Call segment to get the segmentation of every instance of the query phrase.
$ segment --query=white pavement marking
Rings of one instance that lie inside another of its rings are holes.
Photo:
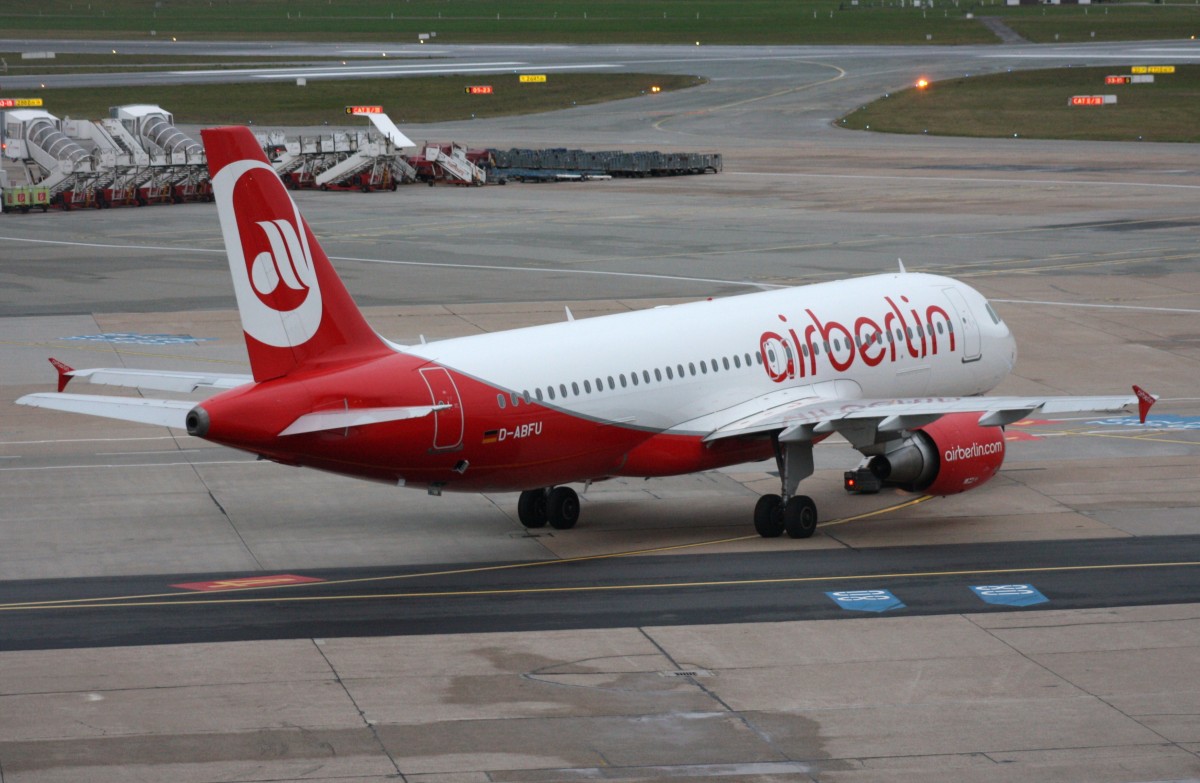
[[[331,260],[402,266],[500,271],[540,274],[565,274],[620,277],[677,281],[705,284],[731,285],[762,289],[782,288],[786,286],[751,281],[702,278],[656,274],[546,267],[524,267],[476,264],[404,261],[330,255]],[[0,242],[20,242],[96,248],[164,252],[224,254],[225,250],[181,247],[103,244],[0,236]]]
[[[757,288],[781,288],[785,286],[748,281],[702,278],[644,273],[617,272],[596,270],[588,270],[546,267],[523,267],[492,265],[402,261],[349,257],[331,257],[337,260],[401,266],[423,266],[445,268],[455,268],[494,271],[505,271],[544,274],[567,274],[624,277],[742,286]]]
[[[813,178],[865,180],[926,180],[938,182],[960,182],[984,184],[1047,185],[1081,185],[1200,190],[1200,185],[1113,181],[1084,180],[1026,179],[986,177],[942,177],[930,175],[829,174],[817,173],[738,172],[725,170],[722,176]]]
[[[269,460],[246,459],[237,460],[148,463],[114,464],[49,466],[0,468],[0,472],[43,471],[60,470],[115,469],[140,468],[151,468],[175,466],[195,467],[211,465],[219,465],[234,464],[247,465],[268,464]]]
[[[999,299],[991,299],[991,301],[1001,303],[1043,305],[1069,307],[1113,309],[1162,312],[1171,313],[1200,314],[1200,309],[1172,308],[1131,305],[1079,303],[1047,301]]]
[[[309,70],[299,69],[292,71],[269,74],[249,74],[258,79],[290,79],[300,76],[317,78],[322,77],[373,76],[428,75],[453,74],[500,74],[514,72],[523,68],[522,66],[505,66],[465,68],[449,66],[430,66],[419,68],[400,68],[381,70],[361,70],[345,68],[330,70]],[[538,71],[557,71],[609,69],[619,67],[613,64],[596,63],[585,65],[547,65],[535,66]],[[527,70],[535,67],[526,65]]]
[[[170,72],[174,74],[199,74],[203,75],[246,74],[259,75],[267,73],[294,74],[307,71],[328,70],[336,66],[327,64],[320,66],[299,66],[284,68],[251,68],[220,70],[176,71]],[[359,71],[384,70],[392,71],[405,68],[416,70],[440,66],[407,63],[391,63],[375,65],[365,65],[357,63],[353,66],[346,66],[347,70]],[[462,63],[462,67],[502,67],[523,66],[528,64],[522,61],[497,61],[493,62],[482,62]]]
[[[0,441],[0,445],[36,445],[66,443],[111,442],[139,441],[156,440],[176,440],[175,436],[151,436],[147,437],[98,438],[68,439],[36,440],[22,441]]]

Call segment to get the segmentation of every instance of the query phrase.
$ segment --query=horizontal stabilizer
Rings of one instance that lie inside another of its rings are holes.
[[[334,410],[310,413],[301,416],[279,434],[284,436],[339,429],[424,417],[436,411],[452,407],[447,404],[437,405]]]
[[[17,404],[155,425],[166,426],[186,430],[185,420],[188,412],[196,405],[188,401],[117,397],[112,396],[53,393],[31,393],[16,400]]]
[[[194,391],[202,387],[216,389],[230,389],[253,382],[253,377],[249,375],[139,370],[116,368],[94,368],[92,369],[71,370],[68,374],[71,378],[85,378],[91,383],[95,384],[186,393]]]

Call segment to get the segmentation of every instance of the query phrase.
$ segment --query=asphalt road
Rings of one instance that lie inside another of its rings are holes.
[[[887,609],[889,616],[1012,611],[1012,606],[986,604],[970,587],[1020,584],[1034,586],[1046,600],[1037,607],[1054,610],[1147,604],[1200,602],[1200,538],[1191,535],[1149,538],[931,546],[814,552],[796,551],[742,555],[613,555],[512,563],[442,564],[413,569],[313,569],[290,575],[318,581],[282,586],[253,587],[254,580],[273,581],[279,575],[191,574],[95,579],[0,582],[1,650],[8,650],[331,637],[529,631],[833,619],[865,616],[862,611],[842,608],[826,592],[855,591],[849,597],[870,608],[879,591],[887,590],[904,605]]]

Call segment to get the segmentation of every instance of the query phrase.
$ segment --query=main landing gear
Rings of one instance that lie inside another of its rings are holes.
[[[518,505],[518,519],[527,529],[541,528],[549,524],[553,529],[566,530],[574,527],[580,516],[580,502],[577,494],[572,488],[560,486],[556,487],[524,491],[520,494]]]
[[[754,524],[756,532],[764,538],[776,538],[786,531],[790,538],[809,538],[815,533],[818,520],[816,505],[810,497],[795,494],[800,481],[813,473],[812,442],[807,440],[793,441],[782,441],[778,436],[774,436],[775,455],[783,490],[780,495],[770,494],[762,496],[757,503],[754,512]]]

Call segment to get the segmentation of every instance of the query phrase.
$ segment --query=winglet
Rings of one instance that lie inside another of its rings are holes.
[[[1135,385],[1132,388],[1138,400],[1138,410],[1140,422],[1144,424],[1150,409],[1158,399],[1158,397],[1146,391],[1139,386]]]
[[[65,363],[50,356],[49,361],[54,367],[58,374],[58,392],[62,393],[73,376],[74,369]]]

